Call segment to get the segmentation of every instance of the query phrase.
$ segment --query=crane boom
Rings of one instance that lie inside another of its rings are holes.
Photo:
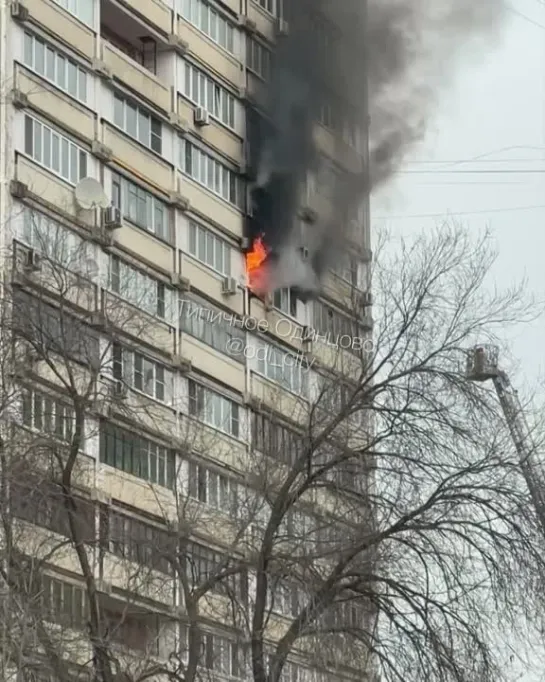
[[[533,502],[543,532],[545,535],[545,471],[537,456],[536,447],[533,441],[531,432],[526,421],[517,391],[512,386],[506,373],[499,369],[498,362],[499,351],[497,347],[489,345],[483,345],[473,348],[468,357],[467,370],[467,379],[474,381],[483,381],[492,380],[512,439],[519,459],[520,466]]]

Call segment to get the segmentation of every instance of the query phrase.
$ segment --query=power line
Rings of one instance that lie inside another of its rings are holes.
[[[514,14],[528,22],[545,31],[545,25],[542,24],[534,20],[525,14],[514,8],[510,4],[504,3],[505,7]]]
[[[464,159],[442,160],[432,160],[410,161],[409,165],[426,164],[441,164],[447,166],[452,166],[477,162],[492,155],[515,150],[523,150],[545,151],[545,146],[510,145],[512,146],[497,148],[475,156]],[[503,162],[505,160],[499,160],[487,159],[491,162],[499,161]],[[516,161],[517,159],[512,160]]]
[[[435,170],[402,170],[396,171],[400,174],[478,174],[545,174],[545,168],[543,169],[483,169],[471,170],[467,169],[465,170],[443,170],[439,169]]]
[[[534,205],[532,206],[524,206],[504,208],[488,209],[483,209],[472,211],[455,212],[449,211],[438,213],[416,214],[384,215],[386,216],[372,216],[372,220],[388,220],[397,219],[420,218],[446,218],[454,216],[460,216],[497,213],[528,210],[539,209],[544,209],[545,205]]]

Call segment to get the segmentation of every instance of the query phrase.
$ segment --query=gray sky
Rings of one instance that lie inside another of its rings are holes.
[[[413,151],[401,172],[373,201],[372,213],[375,226],[385,222],[395,233],[407,233],[433,225],[449,212],[477,231],[488,224],[496,237],[499,256],[495,274],[499,283],[504,284],[527,277],[529,290],[545,301],[545,0],[504,0],[507,10],[506,23],[500,40],[491,44],[468,64],[466,58],[455,73],[454,83],[440,99],[437,112],[430,122],[427,140]],[[520,327],[513,340],[513,355],[520,360],[520,375],[514,378],[518,384],[533,385],[537,375],[545,376],[545,315],[528,327]],[[504,172],[513,170],[540,171],[544,172]]]
[[[529,290],[541,300],[545,300],[545,0],[504,0],[508,10],[501,42],[491,45],[469,65],[463,64],[457,70],[454,84],[440,100],[437,113],[430,122],[427,140],[414,150],[403,169],[381,194],[373,198],[372,213],[374,225],[385,223],[396,234],[407,234],[433,225],[448,213],[457,217],[470,227],[479,230],[488,225],[495,236],[499,257],[493,275],[500,285],[526,278]],[[532,390],[545,374],[545,313],[535,322],[517,329],[511,342],[513,356],[521,362],[518,372],[512,379],[518,387]],[[534,682],[544,679],[544,665],[535,654],[532,658],[539,671],[530,672],[525,666],[515,665],[508,675],[513,682]],[[540,399],[545,401],[545,381],[541,380]],[[520,644],[513,641],[514,649],[519,650]],[[537,171],[543,172],[497,172],[502,171]],[[427,171],[442,170],[440,174]]]

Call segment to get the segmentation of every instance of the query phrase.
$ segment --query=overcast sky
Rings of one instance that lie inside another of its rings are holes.
[[[507,15],[501,42],[491,45],[468,69],[467,64],[457,70],[454,85],[441,100],[436,114],[430,122],[427,140],[414,150],[403,169],[381,194],[373,198],[372,211],[374,225],[384,222],[397,234],[407,234],[434,225],[447,214],[455,216],[476,231],[488,225],[494,233],[499,256],[494,275],[500,283],[508,284],[526,276],[529,290],[545,301],[545,0],[505,0]],[[520,361],[520,369],[512,381],[522,388],[535,386],[537,378],[545,376],[545,314],[535,322],[516,331],[512,344],[513,356]],[[545,679],[544,674],[533,674],[520,669],[509,676],[513,681],[528,682]],[[545,383],[540,398],[545,398]]]
[[[393,231],[405,233],[431,226],[448,213],[456,216],[471,228],[480,229],[488,224],[496,237],[499,256],[495,276],[504,284],[527,276],[529,290],[545,301],[545,0],[505,0],[507,11],[503,34],[498,44],[492,43],[469,67],[466,63],[455,72],[454,86],[440,99],[438,110],[430,122],[427,140],[412,152],[403,169],[379,196],[373,197],[372,212],[375,225],[385,222]],[[521,363],[518,384],[533,384],[536,377],[545,375],[545,314],[536,323],[518,330],[513,343],[513,354]]]

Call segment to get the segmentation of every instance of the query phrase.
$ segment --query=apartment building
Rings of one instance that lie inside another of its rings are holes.
[[[93,580],[115,653],[133,676],[112,679],[136,679],[140,659],[157,666],[154,680],[167,680],[164,667],[188,664],[193,638],[186,589],[212,579],[205,601],[199,605],[198,679],[254,680],[244,615],[255,598],[256,581],[251,570],[229,572],[228,555],[244,556],[248,536],[256,539],[271,510],[255,504],[265,462],[276,458],[287,472],[303,446],[308,407],[326,379],[341,371],[349,375],[372,325],[366,314],[356,321],[350,307],[355,298],[370,303],[368,206],[364,202],[343,262],[326,276],[320,298],[303,302],[289,290],[278,290],[264,301],[248,290],[244,250],[248,250],[247,116],[269,74],[276,35],[289,29],[277,0],[2,0],[0,69],[4,87],[0,126],[1,143],[0,250],[5,254],[14,324],[23,338],[23,372],[14,372],[14,418],[27,454],[49,442],[53,460],[66,466],[76,437],[78,454],[73,469],[78,535],[88,554],[87,577],[74,541],[74,520],[65,509],[66,491],[31,458],[21,476],[12,477],[10,511],[17,519],[21,553],[40,558],[39,587],[30,588],[47,620],[64,628],[56,631],[72,679],[109,679],[89,676],[104,665],[89,634],[78,636],[93,620],[88,578]],[[282,682],[317,682],[364,679],[370,673],[365,652],[344,664],[295,648],[282,672]],[[325,102],[315,134],[329,171],[366,163],[365,135],[336,122]],[[269,585],[267,602],[272,614],[265,639],[271,653],[297,608],[301,586],[282,579]],[[344,516],[322,525],[304,511],[294,509],[286,518],[286,534],[326,543]],[[48,657],[43,638],[33,633],[36,653],[28,679],[66,680]],[[329,622],[363,623],[368,617],[359,603],[346,603],[328,613]],[[344,469],[337,474],[339,487],[358,496],[365,492],[365,476]],[[325,199],[316,178],[309,178],[301,210],[320,210]],[[10,652],[5,669],[19,670],[24,664]],[[188,585],[173,567],[172,557],[185,567]],[[52,551],[49,538],[73,538]]]

